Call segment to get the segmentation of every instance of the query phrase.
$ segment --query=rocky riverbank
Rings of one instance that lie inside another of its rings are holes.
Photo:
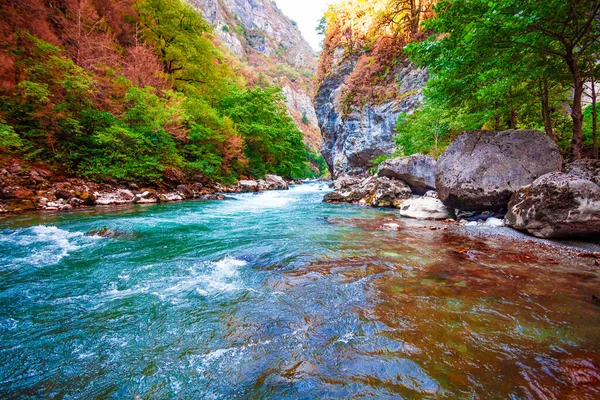
[[[393,207],[399,209],[401,216],[427,220],[453,220],[472,226],[482,223],[494,227],[507,226],[545,239],[592,237],[600,236],[600,160],[580,160],[570,164],[564,163],[557,145],[541,132],[512,130],[500,132],[483,131],[467,132],[457,138],[438,160],[419,154],[404,158],[390,159],[381,164],[374,176],[358,176],[342,175],[334,183],[335,191],[325,196],[325,202],[346,203],[377,207]]]
[[[4,161],[0,169],[0,214],[39,210],[50,212],[67,211],[82,207],[133,204],[147,204],[183,201],[188,199],[207,200],[224,200],[227,194],[264,191],[269,190],[288,190],[289,184],[282,177],[267,174],[263,180],[243,180],[233,186],[226,186],[210,180],[191,182],[185,181],[184,177],[174,171],[166,171],[164,180],[158,185],[145,185],[137,183],[126,183],[120,182],[100,183],[78,178],[69,177],[40,166],[25,165],[17,160]]]

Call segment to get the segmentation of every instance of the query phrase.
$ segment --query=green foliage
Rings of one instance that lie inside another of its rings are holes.
[[[5,124],[0,118],[0,150],[6,151],[12,148],[17,148],[22,146],[23,144],[19,136],[15,132],[13,127]]]
[[[302,118],[301,122],[305,125],[309,125],[310,122],[305,111],[304,113],[303,111]]]
[[[138,87],[122,75],[129,75],[117,65],[107,69],[86,71],[58,47],[25,33],[19,35],[19,46],[5,52],[12,58],[20,79],[13,89],[0,92],[0,115],[7,120],[0,120],[0,150],[17,152],[23,158],[59,165],[68,172],[96,180],[117,180],[159,183],[166,168],[175,167],[192,177],[206,177],[231,184],[243,174],[259,177],[269,172],[296,178],[313,175],[300,132],[287,112],[280,88],[246,89],[244,81],[232,71],[222,53],[213,45],[210,27],[199,14],[181,0],[140,0],[135,2],[144,43],[129,54],[127,46],[116,49],[115,61],[130,56],[152,61],[154,56],[146,50],[153,49],[162,64],[162,71],[156,71],[152,62],[141,72],[150,76],[165,74],[169,77],[172,90],[158,90],[152,87]]]
[[[307,158],[310,164],[316,168],[319,172],[313,171],[307,172],[306,177],[311,178],[321,177],[328,173],[328,169],[326,161],[322,154],[319,152],[312,152],[307,149]]]
[[[211,42],[211,28],[201,15],[181,0],[141,0],[135,4],[142,22],[145,27],[144,34],[146,41],[152,45],[158,50],[164,65],[164,70],[171,78],[177,89],[191,95],[201,96],[214,103],[228,92],[232,83],[233,75],[222,54]]]
[[[541,115],[548,115],[572,97],[574,79],[587,71],[591,60],[597,58],[598,48],[598,3],[592,0],[566,2],[562,0],[532,1],[440,0],[436,8],[436,16],[425,23],[426,27],[435,33],[423,42],[410,44],[406,48],[413,62],[428,69],[431,75],[425,93],[428,103],[453,115],[466,114],[481,127],[498,128],[543,128],[546,120]],[[549,117],[554,125],[562,129],[561,116],[555,113]],[[548,97],[548,105],[542,109],[542,99],[544,94]],[[577,119],[576,103],[574,99],[573,122]],[[549,83],[550,91],[544,93],[543,82]],[[559,131],[559,141],[568,133]],[[573,123],[573,135],[578,134]],[[575,87],[582,84],[575,81]]]
[[[275,173],[287,177],[295,178],[302,177],[305,170],[306,152],[302,139],[302,135],[287,112],[284,103],[282,89],[275,87],[271,87],[264,89],[249,89],[232,94],[221,102],[221,111],[235,123],[238,130],[245,140],[245,154],[249,161],[248,174],[255,176],[262,176],[268,173]]]

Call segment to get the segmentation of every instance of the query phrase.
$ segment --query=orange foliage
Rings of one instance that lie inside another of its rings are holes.
[[[330,7],[326,16],[328,23],[324,45],[317,73],[317,82],[321,82],[336,64],[349,57],[354,60],[356,64],[353,71],[344,83],[343,102],[347,105],[358,105],[364,102],[379,103],[399,95],[396,79],[398,70],[406,61],[403,50],[406,44],[422,38],[421,25],[424,20],[432,16],[434,0],[382,0],[374,1],[350,0]]]

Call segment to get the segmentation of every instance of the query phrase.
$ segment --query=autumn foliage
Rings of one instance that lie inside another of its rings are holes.
[[[351,74],[345,82],[343,102],[349,105],[359,105],[366,102],[379,103],[398,96],[397,79],[398,70],[406,59],[403,50],[406,44],[421,38],[423,33],[421,23],[432,15],[433,0],[382,0],[369,2],[361,0],[352,0],[332,5],[325,16],[326,27],[324,31],[325,39],[317,76],[317,81],[321,82],[337,63],[349,57],[356,64]]]
[[[198,13],[180,0],[7,0],[0,3],[0,139],[0,150],[31,160],[47,162],[74,174],[100,180],[109,179],[160,181],[166,168],[180,169],[190,177],[205,177],[228,181],[257,172],[299,177],[305,174],[307,157],[301,134],[281,106],[283,100],[278,89],[248,86],[242,71],[214,45],[211,28]],[[255,130],[249,137],[247,127],[258,123],[252,117],[232,119],[227,104],[237,104],[235,99],[252,94],[271,104],[270,114],[263,116],[279,123],[269,127],[279,132],[278,142],[264,146],[265,158],[253,156],[253,143],[259,138],[267,143],[270,133]]]

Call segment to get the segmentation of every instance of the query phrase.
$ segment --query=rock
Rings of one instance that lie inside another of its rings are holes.
[[[288,184],[285,181],[282,177],[276,175],[272,175],[269,174],[265,175],[264,179],[266,183],[268,190],[288,190],[289,188]]]
[[[385,230],[392,230],[397,231],[395,230],[400,230],[401,226],[399,224],[395,223],[387,223],[382,226],[382,228]]]
[[[79,207],[83,205],[84,203],[84,201],[76,197],[72,197],[72,198],[68,200],[68,204],[72,206],[73,207]]]
[[[339,182],[337,180],[333,187],[340,188],[335,192],[329,193],[324,198],[324,202],[337,203],[344,202],[354,204],[367,205],[377,207],[396,207],[400,205],[402,201],[410,197],[412,193],[410,187],[403,182],[392,178],[382,177],[370,177],[361,179],[354,177],[342,177]],[[353,181],[358,183],[351,184]]]
[[[84,205],[91,206],[95,204],[96,199],[93,193],[86,187],[82,187],[84,188],[80,188],[75,191],[75,196],[80,199],[82,200]]]
[[[3,201],[3,206],[4,212],[18,212],[34,210],[36,209],[35,205],[33,200],[25,199],[11,199]]]
[[[249,180],[242,180],[240,181],[239,181],[237,186],[240,192],[245,193],[251,192],[255,192],[259,191],[259,184],[257,181]]]
[[[324,200],[323,201],[327,203],[343,203],[347,202],[347,200],[345,196],[338,192],[330,192],[324,196]]]
[[[193,193],[187,185],[182,184],[177,186],[177,192],[185,198],[193,198]]]
[[[140,193],[136,195],[135,194],[134,203],[137,204],[153,204],[157,203],[159,199],[157,194],[156,191],[146,189]]]
[[[481,131],[465,132],[455,140],[438,160],[437,169],[436,185],[440,198],[447,207],[463,210],[499,210],[505,208],[513,194],[522,187],[531,184],[534,180],[547,173],[562,170],[562,159],[558,147],[547,135],[538,131],[524,131],[510,130],[501,132]]]
[[[428,198],[430,198],[439,199],[439,195],[437,191],[433,190],[430,190],[425,193],[423,197]]]
[[[129,190],[125,189],[119,189],[115,192],[103,193],[95,193],[94,195],[96,199],[95,202],[96,205],[113,205],[126,204],[133,203],[135,199],[135,195]]]
[[[131,234],[112,229],[106,228],[107,227],[100,229],[91,231],[86,233],[86,236],[93,236],[105,238],[113,238],[134,237],[135,235],[136,234]]]
[[[409,198],[412,193],[410,187],[405,182],[391,178],[385,177],[379,177],[376,181],[376,190],[371,205],[375,207],[397,207],[401,205],[403,201]]]
[[[596,183],[596,184],[600,184],[600,160],[586,159],[581,159],[565,165],[564,171],[570,175],[576,176],[583,179],[592,181]]]
[[[417,154],[403,158],[397,158],[386,160],[380,164],[377,173],[378,176],[383,176],[393,178],[404,181],[411,187],[412,191],[416,194],[422,195],[431,190],[435,190],[436,168],[437,161],[432,157],[421,154]]]
[[[421,197],[422,198],[412,198],[404,201],[400,207],[400,216],[425,220],[445,220],[452,217],[450,210],[438,199]]]
[[[398,117],[401,113],[414,111],[424,98],[421,92],[427,78],[427,72],[417,68],[407,61],[399,63],[389,74],[398,78],[398,92],[395,99],[382,102],[369,102],[360,105],[348,104],[344,100],[347,80],[351,78],[359,59],[353,55],[346,54],[344,49],[340,48],[340,54],[328,69],[328,73],[318,87],[314,100],[317,117],[324,141],[321,150],[332,176],[336,178],[345,173],[354,173],[363,174],[372,166],[372,162],[376,157],[393,153],[396,147],[394,137]]]
[[[172,202],[182,201],[186,199],[183,196],[177,192],[172,193],[160,194],[159,193],[158,198],[161,203]]]
[[[349,188],[360,183],[364,180],[364,177],[355,176],[344,174],[339,177],[339,178],[335,180],[333,185],[334,189],[338,191],[341,190]]]
[[[0,190],[0,199],[19,199],[23,200],[25,199],[30,200],[35,198],[36,196],[34,192],[26,188],[20,187],[5,187]]]
[[[557,238],[575,236],[587,236],[600,234],[600,187],[592,181],[582,179],[576,176],[557,172],[543,175],[531,185],[521,188],[511,199],[505,221],[507,225],[516,229],[526,231],[535,236],[543,238]]]
[[[505,226],[504,220],[498,218],[492,217],[486,220],[485,224],[492,227],[501,227]]]
[[[163,173],[163,177],[166,182],[169,183],[176,185],[185,182],[185,174],[179,169],[171,167],[167,167]]]

